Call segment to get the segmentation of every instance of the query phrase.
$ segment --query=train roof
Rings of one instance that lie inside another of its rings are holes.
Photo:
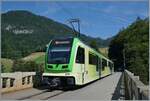
[[[113,62],[111,60],[104,56],[99,52],[90,46],[81,39],[77,37],[57,37],[59,38],[55,38],[51,40],[61,40],[72,39],[76,39],[81,42],[86,46],[89,48],[98,55],[107,60],[108,61]]]
[[[84,42],[82,40],[78,38],[75,38],[78,40],[88,47],[94,52],[98,55],[107,60],[111,62],[113,62],[111,60],[104,56],[99,52]]]

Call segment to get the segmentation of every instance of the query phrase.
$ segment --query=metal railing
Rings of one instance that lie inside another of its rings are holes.
[[[124,79],[125,93],[125,99],[128,100],[148,100],[149,98],[149,86],[144,85],[139,79],[139,76],[134,76],[134,74],[127,70],[125,70],[123,76],[124,74]]]
[[[7,92],[19,90],[27,88],[33,87],[33,75],[34,77],[36,73],[34,72],[16,72],[12,73],[1,73],[1,93],[5,93]]]

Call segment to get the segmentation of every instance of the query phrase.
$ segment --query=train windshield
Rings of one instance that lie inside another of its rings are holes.
[[[54,40],[52,41],[48,51],[48,63],[51,64],[65,64],[69,63],[71,51],[72,44],[72,40],[71,39],[65,40],[61,40],[63,39],[59,40]]]

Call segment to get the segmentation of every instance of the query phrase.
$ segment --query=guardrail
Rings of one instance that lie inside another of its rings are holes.
[[[1,73],[1,93],[5,93],[7,92],[19,90],[27,88],[33,87],[33,75],[34,77],[36,73],[34,72],[16,72],[12,73]]]
[[[125,93],[125,99],[128,100],[148,100],[149,98],[149,86],[144,85],[139,79],[139,76],[134,76],[134,74],[127,70],[125,70],[124,73],[124,79]]]

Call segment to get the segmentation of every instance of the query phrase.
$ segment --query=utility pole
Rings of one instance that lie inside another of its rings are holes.
[[[76,34],[77,37],[81,36],[80,35],[80,22],[79,18],[75,18],[77,19],[69,19],[68,21],[72,27],[74,34]],[[78,32],[76,32],[74,24],[75,23],[79,24],[78,25]]]

